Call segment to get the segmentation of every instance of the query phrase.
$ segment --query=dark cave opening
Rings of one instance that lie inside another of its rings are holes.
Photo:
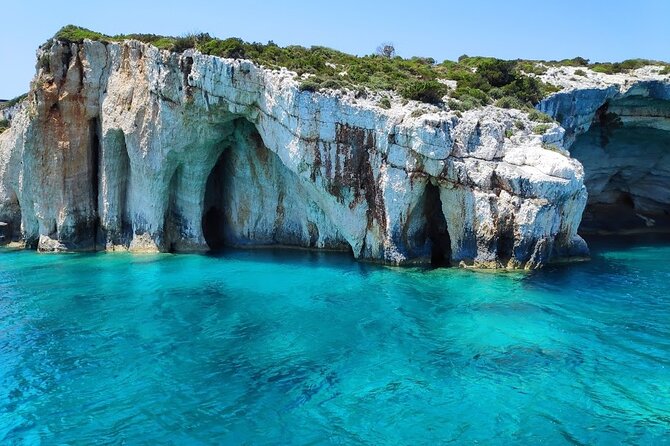
[[[129,246],[133,237],[133,227],[130,210],[131,162],[124,132],[119,129],[111,129],[106,132],[101,152],[101,177],[107,187],[102,192],[101,204],[105,199],[110,203],[109,209],[115,210],[115,214],[109,212],[106,216],[100,216],[101,224],[104,228],[102,236],[106,236],[106,242],[115,245],[122,245]]]
[[[224,207],[225,173],[226,167],[225,163],[226,157],[226,152],[224,151],[211,171],[208,177],[205,190],[202,223],[202,229],[205,240],[210,250],[217,251],[225,248],[225,216]]]
[[[119,167],[117,181],[118,198],[119,202],[118,208],[120,213],[120,234],[124,243],[129,243],[132,238],[133,232],[132,223],[129,210],[129,187],[131,179],[131,173],[130,160],[124,134],[119,131],[119,150],[118,155],[119,159],[118,164]]]
[[[599,109],[589,130],[578,137],[570,149],[571,155],[583,164],[585,175],[584,181],[588,192],[588,200],[579,230],[581,235],[604,234],[621,234],[635,232],[670,232],[670,134],[667,123],[670,116],[670,101],[634,96],[610,102]]]
[[[99,204],[100,198],[99,194],[100,186],[100,158],[101,154],[100,147],[100,124],[98,118],[94,118],[89,121],[89,143],[90,151],[89,155],[90,171],[91,209],[92,222],[91,223],[91,239],[93,250],[97,249],[98,241],[103,238],[99,233],[101,228],[99,214]]]
[[[168,200],[164,216],[164,240],[163,244],[166,251],[170,253],[174,253],[178,251],[177,245],[182,238],[182,229],[184,225],[183,219],[177,203],[177,197],[180,179],[182,174],[182,167],[178,166],[173,173],[169,183],[168,196]]]
[[[0,214],[0,245],[8,244],[12,242],[18,242],[21,238],[21,219],[22,221],[21,208],[16,193],[10,189],[10,199],[8,203]]]
[[[428,182],[425,190],[424,197],[424,216],[426,223],[426,236],[430,243],[430,264],[434,267],[447,267],[451,266],[451,241],[448,230],[448,226],[442,210],[442,204],[438,187]]]

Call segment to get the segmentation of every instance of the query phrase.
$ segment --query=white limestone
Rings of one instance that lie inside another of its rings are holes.
[[[216,58],[190,50],[177,55],[134,41],[105,44],[86,40],[83,45],[55,43],[48,51],[49,70],[41,69],[25,107],[14,119],[11,129],[0,135],[0,221],[14,221],[13,237],[45,251],[83,249],[184,251],[208,249],[202,218],[215,204],[220,211],[213,233],[229,246],[285,245],[324,249],[350,249],[356,258],[395,264],[428,262],[445,222],[449,238],[450,262],[461,266],[533,268],[560,257],[583,256],[589,251],[577,231],[587,197],[582,166],[567,151],[565,130],[556,123],[540,136],[524,112],[487,107],[460,114],[413,102],[404,105],[393,96],[391,109],[380,108],[375,93],[364,99],[342,92],[311,93],[298,91],[298,76],[288,70],[266,70],[246,61]],[[578,126],[591,121],[599,98],[621,93],[619,88],[594,84],[583,102],[578,101],[567,130],[569,141]],[[555,94],[540,106],[554,116],[565,107],[562,97],[582,97],[577,89]],[[435,207],[442,211],[438,223],[429,223]],[[212,186],[211,172],[220,184]]]

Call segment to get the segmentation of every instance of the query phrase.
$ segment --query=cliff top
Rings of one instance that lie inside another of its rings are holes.
[[[461,56],[457,61],[446,60],[440,63],[431,58],[423,57],[402,58],[396,55],[392,45],[381,46],[376,54],[359,57],[321,46],[304,47],[300,46],[280,47],[271,41],[266,44],[246,42],[238,38],[218,39],[206,34],[193,34],[181,37],[162,36],[151,34],[134,34],[110,36],[68,24],[53,37],[60,41],[80,43],[86,39],[108,42],[130,40],[138,40],[172,52],[181,52],[193,48],[205,54],[234,59],[247,59],[266,68],[273,69],[287,68],[301,77],[301,90],[315,91],[326,89],[365,89],[394,92],[404,98],[438,105],[446,102],[450,109],[463,111],[491,104],[506,108],[527,109],[536,105],[542,98],[565,87],[569,83],[550,75],[562,67],[570,68],[571,77],[591,72],[601,75],[626,73],[650,65],[659,66],[659,74],[670,74],[670,63],[638,59],[615,63],[592,63],[581,57],[559,61],[503,60],[494,58]],[[389,102],[383,98],[379,101],[382,107],[388,106]]]

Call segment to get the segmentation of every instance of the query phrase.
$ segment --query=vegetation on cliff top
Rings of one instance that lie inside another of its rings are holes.
[[[55,40],[80,43],[86,39],[102,41],[120,41],[132,39],[151,44],[159,48],[177,52],[194,48],[205,54],[234,59],[247,59],[271,69],[286,68],[296,72],[303,77],[300,89],[307,91],[317,91],[323,88],[337,89],[346,88],[364,93],[364,89],[394,91],[405,98],[439,105],[447,94],[450,109],[465,110],[494,103],[503,108],[527,109],[537,104],[543,97],[558,89],[554,86],[543,82],[528,74],[542,74],[542,67],[531,61],[461,56],[458,61],[445,61],[437,64],[433,58],[415,57],[407,59],[387,53],[381,53],[359,57],[321,46],[304,47],[300,46],[280,47],[271,41],[266,44],[246,42],[238,38],[218,39],[204,33],[177,37],[169,37],[150,34],[134,34],[110,36],[71,25],[67,25],[55,34]],[[551,63],[580,66],[588,66],[597,71],[610,70],[626,70],[637,67],[642,61],[626,61],[619,64],[589,64],[588,60],[581,58]],[[456,87],[451,90],[445,81],[456,81]]]
[[[8,108],[13,106],[24,100],[28,95],[27,93],[26,93],[9,100],[0,103],[0,110]]]

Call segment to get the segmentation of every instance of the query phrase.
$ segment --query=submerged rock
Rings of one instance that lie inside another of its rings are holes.
[[[347,92],[312,93],[299,91],[295,72],[262,69],[249,61],[217,58],[189,50],[177,55],[140,42],[105,43],[85,40],[83,44],[55,42],[39,54],[40,65],[30,95],[6,132],[0,135],[0,220],[12,222],[9,237],[45,251],[70,250],[193,251],[222,247],[282,245],[322,249],[350,250],[356,258],[393,264],[434,263],[481,267],[533,268],[559,258],[588,255],[588,248],[577,232],[587,199],[582,165],[567,154],[563,128],[553,124],[536,136],[525,112],[490,107],[459,113],[431,108],[421,114],[422,103],[394,104],[387,110]],[[607,89],[578,104],[590,104],[569,108],[566,101],[580,93],[560,93],[541,105],[543,109],[563,118],[569,141],[590,122],[591,106],[609,95]]]

